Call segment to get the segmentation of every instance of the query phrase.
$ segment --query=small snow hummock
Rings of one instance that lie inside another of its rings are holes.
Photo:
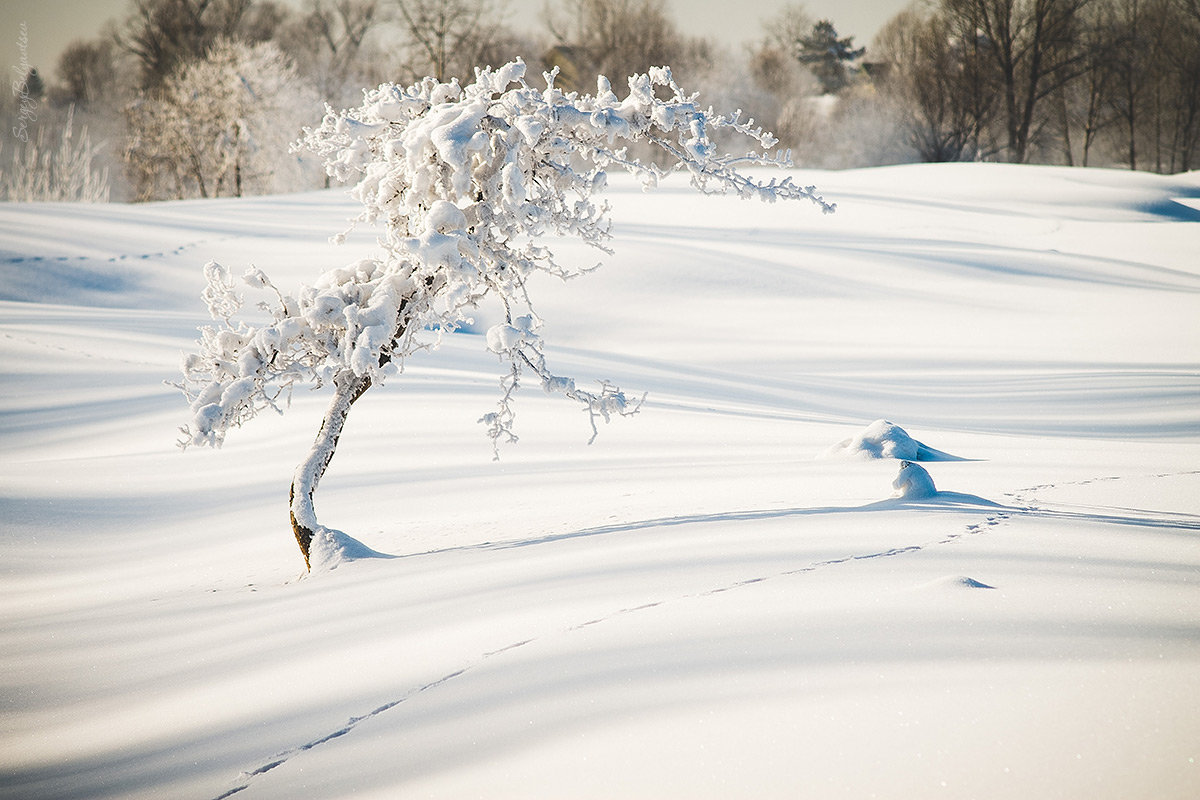
[[[901,463],[899,473],[892,483],[898,497],[908,499],[916,499],[933,497],[938,493],[930,474],[922,467],[905,459]]]
[[[919,588],[924,589],[995,589],[996,587],[965,575],[948,575],[921,585]]]
[[[340,531],[318,525],[314,531],[309,554],[312,572],[327,571],[333,570],[342,564],[363,559],[384,558],[392,558],[392,556],[376,551],[354,538]]]
[[[900,459],[908,461],[957,461],[965,459],[932,448],[913,438],[901,427],[885,419],[880,419],[871,423],[854,436],[843,440],[825,452],[825,457],[850,456],[872,459]]]

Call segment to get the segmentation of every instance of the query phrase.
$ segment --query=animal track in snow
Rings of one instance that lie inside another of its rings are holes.
[[[141,367],[148,366],[157,366],[157,364],[147,361],[140,361],[103,354],[98,355],[78,349],[69,348],[65,346],[42,342],[28,336],[17,335],[13,333],[3,332],[3,337],[15,342],[20,342],[26,345],[57,352],[66,353],[77,357],[113,363],[129,364]]]
[[[125,254],[119,254],[107,257],[100,255],[59,255],[13,256],[0,259],[1,264],[23,264],[29,262],[36,264],[48,262],[86,262],[90,261],[112,263],[129,260],[147,260],[164,258],[168,256],[179,256],[208,242],[205,240],[185,243],[176,247],[153,252]]]
[[[1011,498],[1018,503],[1033,509],[1037,509],[1036,502],[1038,493],[1065,487],[1087,486],[1099,483],[1113,482],[1131,479],[1156,479],[1180,477],[1200,474],[1200,470],[1191,470],[1187,471],[1134,475],[1119,475],[1101,476],[1072,481],[1066,481],[1055,483],[1045,483],[1019,489],[1004,495]]]
[[[740,579],[723,585],[677,595],[672,597],[617,609],[612,612],[482,653],[469,663],[434,680],[412,689],[398,698],[383,704],[364,714],[351,717],[339,728],[303,744],[277,754],[258,767],[242,772],[236,785],[213,800],[225,800],[249,788],[254,779],[287,763],[290,759],[350,733],[363,722],[377,717],[409,700],[464,675],[486,663],[491,659],[549,638],[570,634],[597,625],[611,622],[636,613],[678,602],[710,597],[773,580],[801,575],[852,562],[898,557],[956,541],[966,536],[990,532],[1010,518],[1011,513],[998,511],[989,514],[984,522],[968,525],[963,531],[941,539],[921,544],[897,547],[874,552],[850,554],[837,558],[823,560],[770,574]],[[961,585],[971,588],[994,588],[972,578],[960,578]]]
[[[827,559],[765,575],[743,578],[726,584],[655,601],[617,609],[607,614],[482,653],[471,662],[364,714],[349,718],[344,725],[331,732],[275,756],[262,765],[242,773],[238,784],[214,800],[224,800],[248,788],[253,779],[277,768],[296,756],[348,734],[362,722],[376,717],[423,693],[439,687],[485,664],[488,660],[555,636],[567,635],[597,625],[614,621],[629,615],[681,601],[710,597],[773,580],[806,574],[848,563],[898,557],[994,532],[1019,513],[1042,514],[1046,511],[1032,504],[1037,492],[1059,487],[1120,480],[1125,476],[1103,476],[1074,482],[1041,484],[1005,494],[1023,506],[967,505],[960,509],[965,512],[977,510],[987,514],[982,521],[970,523],[957,532],[929,542]],[[950,576],[926,585],[976,589],[994,589],[991,585],[967,576]],[[595,529],[590,531],[555,536],[539,540],[543,544],[609,529]],[[658,525],[704,522],[702,517],[682,520],[673,519],[651,521]],[[1172,477],[1200,474],[1199,470],[1134,477]],[[723,519],[753,519],[757,515],[741,513],[736,515],[719,515]],[[1172,520],[1169,524],[1200,528],[1200,522],[1191,523],[1186,520]],[[953,493],[939,493],[941,497],[957,499],[964,497]],[[617,525],[612,530],[629,530],[639,526]],[[989,501],[972,498],[981,504]],[[1123,521],[1114,518],[1106,521]]]

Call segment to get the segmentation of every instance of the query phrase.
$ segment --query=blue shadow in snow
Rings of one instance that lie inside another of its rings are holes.
[[[1194,200],[1200,198],[1200,187],[1192,183],[1181,183],[1171,187],[1168,191],[1168,196],[1157,201],[1143,205],[1138,209],[1144,212],[1161,218],[1167,221],[1186,222],[1200,222],[1200,209],[1180,200]]]
[[[410,554],[402,557],[415,557],[462,551],[503,550],[547,544],[575,539],[661,528],[710,523],[745,522],[834,514],[863,513],[902,510],[915,510],[957,512],[973,510],[986,511],[1003,510],[1013,512],[1025,510],[1014,507],[1005,506],[974,495],[954,492],[939,492],[930,497],[918,499],[896,498],[879,501],[861,506],[842,506],[738,511],[666,517],[600,526],[530,538],[458,546]]]
[[[837,514],[886,512],[904,510],[947,513],[980,512],[1002,512],[1015,517],[1162,529],[1174,529],[1183,532],[1200,531],[1200,515],[1166,514],[1150,511],[1119,514],[1074,511],[1004,505],[972,494],[940,491],[927,498],[892,498],[863,505],[738,511],[665,517],[599,526],[529,538],[472,544],[413,553],[394,557],[409,558],[463,551],[499,551],[548,544],[577,539],[680,526],[735,522],[749,522]]]
[[[1166,199],[1152,203],[1147,204],[1138,209],[1145,213],[1153,215],[1167,221],[1178,222],[1200,222],[1200,210],[1173,199]]]

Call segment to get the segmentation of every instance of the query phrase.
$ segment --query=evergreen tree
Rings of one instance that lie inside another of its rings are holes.
[[[31,68],[24,80],[23,84],[26,95],[32,100],[36,102],[41,100],[45,93],[45,86],[44,82],[36,68]]]
[[[797,60],[808,66],[820,83],[824,92],[830,94],[836,93],[846,86],[849,81],[846,64],[862,56],[866,48],[853,48],[853,37],[839,38],[836,30],[829,20],[820,20],[813,28],[810,34],[799,39],[795,43]]]

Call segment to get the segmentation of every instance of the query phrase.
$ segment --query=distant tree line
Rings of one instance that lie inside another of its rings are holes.
[[[337,109],[358,103],[362,89],[384,82],[410,83],[426,75],[467,81],[476,68],[522,56],[535,72],[557,67],[561,87],[593,92],[598,74],[608,75],[619,89],[625,76],[664,63],[718,109],[738,110],[775,133],[802,166],[845,167],[916,161],[986,160],[1123,167],[1169,173],[1196,169],[1200,139],[1200,0],[923,0],[892,18],[867,48],[839,34],[832,20],[812,19],[798,3],[765,21],[760,40],[737,47],[681,34],[665,0],[565,0],[547,7],[541,31],[525,32],[506,24],[505,0],[308,0],[300,9],[274,0],[130,0],[128,11],[93,39],[73,42],[62,54],[51,77],[30,70],[21,96],[5,97],[0,111],[6,123],[37,104],[37,133],[23,141],[0,142],[0,199],[106,199],[110,176],[118,199],[147,200],[285,191],[326,185],[323,173],[288,150],[303,125],[318,123],[326,103]],[[54,162],[83,174],[53,178],[25,174]]]
[[[981,157],[1021,163],[1031,161],[1086,165],[1095,163],[1164,172],[1186,171],[1196,167],[1200,137],[1200,0],[942,0],[928,11],[914,7],[895,17],[876,39],[880,59],[887,68],[879,89],[898,104],[906,131],[921,158],[934,161]]]

